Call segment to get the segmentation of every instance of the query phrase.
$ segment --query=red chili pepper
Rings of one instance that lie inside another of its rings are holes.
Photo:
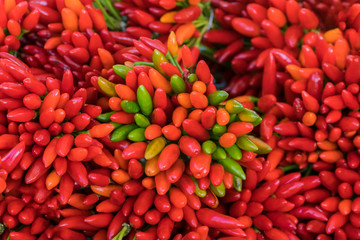
[[[176,161],[180,155],[180,150],[178,146],[174,144],[169,144],[171,145],[167,145],[162,151],[159,157],[158,162],[158,166],[160,170],[164,171],[170,168]]]
[[[313,219],[321,221],[328,221],[328,218],[322,213],[315,208],[302,206],[303,207],[300,207],[296,208],[289,213],[293,214],[296,217],[300,219]]]
[[[279,186],[280,182],[279,180],[274,180],[272,181],[266,182],[264,183],[259,187],[253,191],[251,199],[254,201],[260,202],[260,203],[264,201],[272,194],[276,191]]]
[[[165,217],[159,222],[157,230],[157,234],[158,238],[163,240],[168,239],[170,239],[171,234],[174,226],[174,222],[167,217]]]
[[[139,195],[134,204],[134,211],[137,215],[141,216],[145,214],[146,212],[151,206],[154,200],[155,194],[156,193],[152,190],[143,190]]]
[[[200,141],[204,141],[208,139],[210,135],[209,134],[203,126],[198,122],[192,119],[185,119],[182,124],[183,127],[186,132],[191,136],[195,138]]]
[[[184,23],[191,22],[199,18],[202,12],[200,7],[198,6],[191,6],[181,10],[175,14],[174,18],[177,23]]]
[[[263,90],[263,95],[270,94],[276,95],[276,81],[275,76],[276,68],[276,64],[275,60],[274,55],[270,53],[266,58],[264,67],[263,80],[263,85],[262,92]]]
[[[296,228],[296,223],[289,218],[288,215],[288,214],[276,212],[270,212],[266,214],[272,222],[274,226],[278,227],[281,229],[291,230],[295,230]]]
[[[1,158],[0,167],[4,169],[9,173],[15,169],[15,168],[18,164],[23,156],[23,155],[25,151],[25,142],[20,142],[9,151],[6,155]]]
[[[240,227],[242,226],[241,222],[240,222],[236,219],[226,215],[224,215],[213,210],[205,208],[202,208],[196,212],[196,215],[201,223],[209,227],[220,228],[227,228],[231,229]]]
[[[195,185],[192,179],[186,174],[184,174],[179,180],[176,185],[186,194],[188,195],[188,196],[193,194],[195,191]]]

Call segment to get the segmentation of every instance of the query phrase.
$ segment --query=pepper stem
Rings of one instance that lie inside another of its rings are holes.
[[[130,233],[131,229],[131,225],[127,223],[123,223],[122,225],[123,227],[119,233],[113,238],[111,239],[114,240],[121,240]]]
[[[168,52],[166,55],[166,57],[171,63],[172,64],[176,66],[179,70],[181,73],[182,75],[183,73],[183,71],[176,59],[176,56],[172,57],[174,56],[170,56],[172,55]]]
[[[283,166],[285,167],[279,167],[285,172],[293,170],[298,169],[299,165],[297,164],[292,164],[294,165]]]
[[[5,225],[0,223],[0,235],[2,235],[4,233],[5,229]]]
[[[96,8],[100,9],[102,12],[106,21],[108,27],[112,30],[117,30],[122,28],[122,24],[120,15],[116,12],[116,10],[108,0],[97,0],[93,2],[93,6]],[[105,9],[103,5],[109,10],[112,15],[109,15],[109,14]]]

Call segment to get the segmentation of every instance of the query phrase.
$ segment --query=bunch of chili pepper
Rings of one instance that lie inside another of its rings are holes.
[[[184,43],[190,46],[194,46],[199,47],[199,44],[205,31],[212,27],[213,15],[212,10],[210,7],[210,1],[192,0],[183,0],[179,1],[171,0],[154,1],[146,0],[144,1],[126,1],[114,3],[114,7],[120,10],[121,14],[128,17],[126,32],[137,34],[137,38],[142,37],[150,37],[154,34],[161,40],[166,41],[168,34],[173,30],[176,34],[177,40],[180,45]]]
[[[241,192],[241,181],[246,178],[241,166],[256,168],[261,168],[261,162],[256,158],[256,154],[266,154],[272,149],[260,139],[249,134],[262,120],[252,109],[253,105],[251,97],[243,97],[227,100],[228,94],[215,88],[210,71],[205,62],[201,61],[196,65],[190,49],[184,44],[179,50],[175,35],[172,31],[165,47],[161,42],[144,38],[134,47],[147,58],[152,58],[152,62],[134,62],[126,61],[124,65],[114,65],[113,70],[123,79],[124,83],[115,84],[102,77],[92,77],[92,83],[108,97],[101,107],[112,111],[98,115],[97,119],[102,122],[111,121],[121,125],[111,133],[111,142],[128,141],[132,143],[119,153],[127,166],[119,175],[113,176],[113,180],[120,184],[124,184],[123,189],[136,190],[137,195],[140,191],[141,204],[134,206],[137,221],[141,223],[138,228],[143,227],[144,219],[147,224],[167,222],[169,231],[158,231],[163,228],[158,226],[157,236],[161,239],[170,239],[173,222],[181,222],[184,216],[186,222],[192,222],[185,215],[195,216],[195,211],[201,207],[201,202],[212,209],[218,206],[218,197],[225,197],[225,189],[235,188]],[[158,208],[156,197],[170,204],[166,209]],[[149,222],[155,213],[157,218],[155,222]],[[168,213],[168,218],[164,217],[162,213]],[[155,200],[155,208],[150,208]],[[244,108],[243,104],[247,105],[250,108]]]
[[[1,107],[1,127],[0,147],[1,151],[0,170],[1,174],[0,191],[5,197],[1,202],[0,216],[7,229],[15,230],[22,225],[32,225],[32,227],[22,228],[21,232],[16,231],[10,233],[10,239],[37,239],[35,235],[41,234],[40,239],[50,239],[54,236],[67,233],[61,231],[69,225],[59,223],[55,228],[49,229],[51,225],[46,226],[50,220],[58,222],[62,216],[64,221],[70,216],[78,215],[79,211],[91,209],[93,205],[98,199],[98,195],[85,195],[82,191],[76,192],[82,187],[94,186],[90,190],[102,196],[107,194],[102,188],[105,184],[107,189],[120,189],[121,185],[109,184],[111,170],[119,170],[119,165],[113,155],[112,149],[124,149],[126,143],[121,142],[111,143],[109,134],[118,124],[101,124],[94,119],[103,111],[100,106],[95,105],[97,100],[97,93],[95,87],[75,89],[73,76],[70,71],[66,71],[61,80],[54,78],[48,77],[45,82],[38,80],[37,72],[30,68],[13,56],[7,53],[1,52],[0,64],[3,71],[0,87],[1,95],[0,103]],[[82,224],[89,227],[79,230],[97,229],[101,227],[90,227],[83,220]],[[109,204],[103,203],[103,210]],[[76,209],[71,210],[70,205]],[[109,147],[107,150],[104,145]]]
[[[66,70],[72,70],[75,80],[75,86],[84,87],[91,86],[85,79],[89,79],[95,73],[99,74],[104,69],[108,69],[119,60],[118,55],[122,54],[121,50],[126,46],[132,46],[133,42],[134,36],[124,32],[114,31],[121,29],[121,25],[117,28],[113,26],[123,23],[118,12],[109,1],[105,0],[101,1],[71,1],[68,0],[57,3],[50,1],[45,1],[46,5],[31,0],[29,4],[32,9],[40,12],[40,19],[35,31],[31,31],[22,38],[23,49],[20,55],[29,66],[44,69],[47,73],[46,77],[50,76],[60,78]]]
[[[299,60],[285,65],[286,73],[291,77],[282,84],[278,84],[283,88],[285,102],[277,102],[277,98],[273,95],[265,95],[259,99],[259,110],[266,112],[261,128],[261,135],[272,147],[277,146],[282,154],[288,162],[294,162],[304,167],[308,164],[319,160],[329,163],[334,163],[339,160],[349,158],[349,153],[354,152],[358,149],[358,140],[357,131],[359,127],[359,117],[357,111],[359,107],[358,92],[359,87],[358,83],[359,79],[358,66],[358,56],[350,54],[359,50],[360,34],[350,29],[344,34],[338,29],[334,29],[321,34],[313,35],[316,41],[310,42],[302,47]],[[281,134],[280,139],[272,133]],[[325,76],[329,81],[325,82]]]
[[[284,54],[297,58],[299,51],[300,40],[305,34],[310,37],[313,31],[317,30],[319,23],[318,17],[310,10],[301,5],[295,0],[284,1],[258,1],[255,3],[250,3],[219,1],[211,1],[215,8],[214,13],[215,18],[221,27],[217,29],[215,28],[208,31],[204,34],[204,42],[210,49],[220,45],[220,50],[213,51],[213,58],[220,63],[224,63],[231,62],[231,66],[236,74],[230,81],[224,90],[228,91],[231,96],[246,94],[254,96],[258,96],[261,89],[265,89],[266,93],[275,93],[275,80],[284,81],[287,76],[276,74],[276,69],[264,69],[264,66],[256,60],[259,55],[267,55],[271,48],[282,49],[284,51],[273,53],[275,60],[284,62],[283,57]],[[263,74],[266,79],[266,84],[262,83]]]
[[[39,10],[30,10],[28,1],[20,1],[16,2],[15,0],[2,0],[0,3],[0,52],[17,51],[20,47],[20,38],[26,33],[30,31],[35,28],[38,23],[40,14]]]

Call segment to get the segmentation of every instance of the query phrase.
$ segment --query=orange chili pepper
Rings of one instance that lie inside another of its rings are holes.
[[[136,100],[136,94],[131,88],[126,85],[122,84],[118,84],[115,86],[115,90],[118,96],[123,100],[137,101]]]
[[[304,124],[304,125],[308,126],[312,126],[316,123],[317,117],[315,113],[311,112],[306,112],[303,116],[302,121]]]
[[[119,111],[123,110],[121,108],[121,99],[117,97],[112,97],[109,99],[109,103],[108,103],[111,110],[115,111]]]
[[[189,119],[192,119],[198,122],[202,121],[201,120],[202,115],[203,111],[199,109],[196,109],[192,111],[188,116]]]
[[[75,12],[72,10],[68,8],[63,8],[61,11],[62,21],[65,29],[73,31],[78,31],[78,18]]]
[[[149,71],[149,77],[151,81],[151,82],[155,89],[160,88],[162,88],[167,94],[171,93],[172,89],[172,88],[169,81],[162,75],[156,70],[152,68]]]
[[[71,195],[69,199],[68,204],[73,207],[80,210],[88,210],[92,208],[91,204],[90,206],[88,206],[83,204],[83,202],[85,198],[87,195],[79,193],[75,193]]]
[[[174,141],[178,140],[181,136],[181,130],[175,126],[173,125],[167,125],[163,127],[162,130],[163,135],[168,139],[172,141]]]
[[[157,156],[153,158],[146,161],[145,168],[145,174],[150,177],[157,175],[160,171],[158,167],[158,157],[160,156]]]
[[[170,11],[172,12],[168,12],[161,16],[160,21],[160,22],[165,23],[176,23],[175,18],[174,18],[177,13],[177,11]]]
[[[61,177],[58,175],[57,174],[55,170],[54,170],[52,171],[48,174],[48,175],[46,179],[46,186],[48,190],[50,190],[57,186],[60,182]]]
[[[151,124],[153,125],[149,125],[145,130],[145,133],[144,134],[146,139],[151,140],[161,136],[162,135],[162,131],[161,126],[160,126],[156,124]]]
[[[188,109],[193,107],[191,103],[190,96],[190,94],[188,93],[181,93],[177,95],[177,99],[180,105],[183,107]]]
[[[320,159],[328,163],[334,163],[342,158],[343,158],[343,153],[341,151],[337,150],[333,150],[331,151],[325,151],[320,154]]]
[[[122,189],[122,187],[121,185],[117,185],[113,184],[114,185],[110,185],[103,187],[99,186],[91,185],[91,190],[95,193],[101,196],[108,197],[110,197],[112,191],[116,189]]]
[[[230,115],[225,109],[221,108],[217,111],[216,116],[216,122],[220,125],[227,125],[229,123],[230,119]]]
[[[129,176],[128,172],[122,169],[117,169],[119,170],[116,170],[111,173],[111,177],[116,183],[121,184],[122,184],[129,181],[130,180],[130,176]]]
[[[177,56],[179,48],[177,42],[176,36],[174,32],[172,31],[171,31],[168,38],[167,44],[168,50],[172,56]]]
[[[339,28],[335,28],[330,30],[329,30],[324,33],[323,36],[328,43],[332,43],[332,44],[336,42],[337,39],[338,41],[338,39],[343,37],[343,35],[340,29]]]
[[[174,124],[176,127],[180,127],[182,125],[183,119],[184,121],[187,117],[188,113],[185,107],[179,106],[174,111],[172,116],[172,120]]]
[[[99,124],[92,127],[89,131],[90,136],[96,138],[101,138],[106,136],[112,132],[114,128],[114,125],[110,124],[103,123],[105,124]]]
[[[208,105],[208,98],[202,93],[196,91],[192,91],[190,94],[190,101],[191,103],[195,108],[202,109],[206,108]]]
[[[234,145],[235,144],[237,139],[235,134],[228,132],[226,133],[225,133],[220,137],[219,142],[220,145],[225,148],[228,148]]]
[[[154,178],[150,177],[145,177],[142,181],[142,185],[147,189],[154,189],[156,187]]]
[[[80,0],[64,0],[65,6],[73,11],[78,15],[80,15],[81,10],[85,9],[84,5],[82,4]]]
[[[98,48],[98,53],[101,61],[104,67],[104,68],[108,69],[112,68],[112,67],[115,63],[115,61],[111,53],[107,50],[102,48]]]
[[[4,2],[4,6],[6,13],[9,13],[16,5],[16,1],[14,0],[5,0]]]
[[[207,88],[205,83],[201,81],[197,81],[193,84],[192,89],[192,91],[194,91],[204,94],[206,93]]]
[[[177,39],[178,44],[182,45],[184,41],[190,39],[194,34],[196,30],[196,28],[194,24],[190,22],[191,23],[188,23],[184,24],[177,28],[175,32]]]

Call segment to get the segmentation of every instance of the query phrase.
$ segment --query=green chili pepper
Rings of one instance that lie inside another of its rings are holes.
[[[133,130],[128,134],[127,138],[132,141],[137,142],[141,142],[146,141],[145,134],[144,135],[145,131],[145,128],[137,128]]]
[[[114,97],[118,95],[117,94],[115,90],[115,84],[102,77],[98,77],[98,78],[97,82],[99,87],[106,95],[110,97]]]
[[[124,124],[117,123],[112,121],[108,122],[114,126],[114,129],[116,129],[122,126]]]
[[[235,145],[237,144],[235,144],[228,148],[225,148],[225,150],[229,155],[229,156],[235,160],[240,160],[242,157],[242,153],[240,149]]]
[[[229,124],[235,122],[239,121],[238,114],[230,114],[230,117]]]
[[[227,130],[227,127],[223,125],[220,125],[216,123],[213,127],[212,132],[216,135],[220,135],[224,134]]]
[[[124,65],[121,65],[117,64],[119,65],[114,65],[113,68],[114,72],[119,76],[124,79],[125,79],[128,72],[128,71],[132,70],[132,68]]]
[[[173,75],[170,79],[170,83],[173,90],[176,94],[182,93],[186,91],[186,86],[184,81],[181,77],[177,75]]]
[[[240,164],[234,160],[228,157],[227,158],[223,160],[219,159],[215,159],[222,165],[223,165],[224,169],[228,172],[234,175],[239,177],[243,180],[247,179],[246,178],[246,176]]]
[[[198,197],[203,198],[207,195],[207,194],[206,190],[203,190],[199,188],[197,181],[194,177],[191,177],[195,185],[195,193]]]
[[[115,111],[111,111],[113,112],[104,113],[97,116],[96,119],[101,122],[110,122],[110,118],[113,113],[115,113]]]
[[[137,112],[134,116],[135,123],[140,127],[145,128],[149,126],[151,124],[148,118],[142,114],[138,113]]]
[[[153,104],[152,99],[150,95],[146,89],[145,86],[141,85],[140,85],[137,90],[137,97],[138,103],[142,112],[146,115],[150,115],[152,113],[153,109]]]
[[[161,63],[164,62],[169,62],[165,55],[158,50],[156,48],[153,52],[152,58],[154,65],[155,69],[161,73],[162,75],[167,76],[167,75],[162,69],[160,66]]]
[[[255,152],[258,151],[258,147],[249,139],[247,135],[244,135],[237,138],[236,144],[239,148],[244,150],[247,151]]]
[[[259,154],[267,154],[272,151],[272,148],[266,143],[260,139],[250,135],[247,136],[258,148],[257,152],[256,150],[255,152]]]
[[[218,105],[222,102],[226,100],[227,99],[229,95],[226,91],[220,90],[221,91],[216,91],[208,95],[209,105],[217,106]]]
[[[216,160],[225,160],[227,157],[227,155],[225,151],[222,147],[218,146],[213,154],[212,153],[212,158]]]
[[[217,147],[215,143],[213,141],[209,140],[208,140],[202,143],[202,151],[207,154],[212,154],[216,151]]]
[[[197,81],[198,79],[197,75],[193,73],[192,73],[187,77],[187,81],[190,83],[193,83]]]
[[[246,122],[250,122],[255,126],[256,126],[261,123],[262,119],[255,111],[245,108],[238,114],[240,120]]]
[[[244,108],[242,104],[236,100],[234,99],[230,99],[232,100],[228,100],[225,105],[225,109],[231,114],[237,114],[241,112]]]
[[[218,197],[224,197],[225,195],[226,190],[225,187],[224,183],[222,182],[219,186],[215,186],[212,184],[210,184],[210,188],[213,193]]]
[[[237,176],[233,175],[233,186],[236,191],[241,192],[242,190],[242,179]]]
[[[124,125],[115,130],[111,136],[110,140],[113,142],[115,142],[127,139],[129,133],[133,130],[137,128],[138,127],[134,124],[127,124],[129,125]]]
[[[147,146],[145,152],[145,159],[149,160],[150,159],[154,158],[156,156],[161,153],[161,152],[164,148],[166,144],[166,142],[165,138],[161,137],[160,137],[153,139]]]
[[[122,100],[121,103],[121,107],[123,111],[130,113],[136,113],[140,111],[140,107],[139,106],[136,102],[128,100]]]

